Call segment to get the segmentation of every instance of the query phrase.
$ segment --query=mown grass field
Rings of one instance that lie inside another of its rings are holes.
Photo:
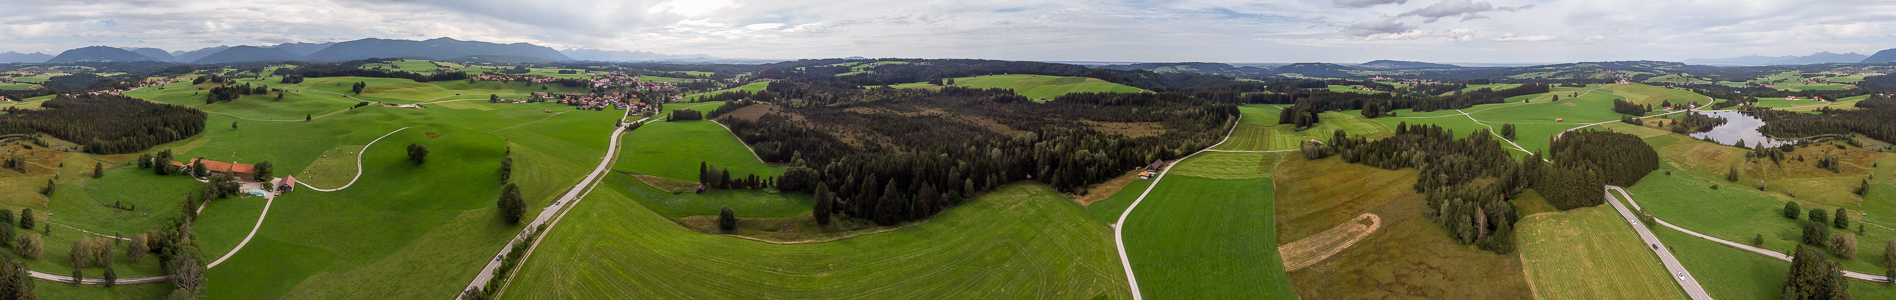
[[[1516,225],[1519,250],[1538,299],[1687,299],[1686,295],[1648,247],[1611,206],[1602,205],[1561,212],[1527,216]]]
[[[1225,142],[1214,149],[1221,150],[1259,151],[1297,149],[1306,138],[1290,129],[1290,125],[1261,126],[1245,122],[1236,127]]]
[[[838,299],[944,298],[1128,299],[1130,291],[1113,246],[1111,229],[1093,221],[1076,206],[1043,185],[1019,183],[975,199],[921,224],[893,231],[825,243],[780,245],[698,233],[680,226],[648,210],[617,187],[595,190],[551,231],[506,287],[504,299],[693,298],[815,298]]]
[[[1382,227],[1354,245],[1314,265],[1289,273],[1302,299],[1424,298],[1429,299],[1529,299],[1533,296],[1519,256],[1515,254],[1496,254],[1456,243],[1438,226],[1424,217],[1421,211],[1428,208],[1423,198],[1411,189],[1418,172],[1412,169],[1393,171],[1345,163],[1334,157],[1312,161],[1297,155],[1285,155],[1275,172],[1275,213],[1278,244],[1284,244],[1301,239],[1341,224],[1363,213],[1380,215]]]
[[[1635,186],[1626,187],[1638,204],[1656,216],[1672,224],[1704,234],[1731,241],[1750,243],[1761,235],[1764,240],[1763,248],[1781,252],[1788,252],[1800,243],[1805,220],[1801,214],[1798,219],[1785,218],[1783,214],[1784,200],[1758,191],[1750,181],[1735,183],[1724,180],[1723,175],[1695,169],[1682,169],[1668,158],[1658,171],[1648,175]],[[1878,254],[1882,253],[1884,241],[1896,239],[1896,231],[1879,228],[1870,228],[1859,236],[1858,255],[1855,259],[1843,260],[1845,268],[1854,271],[1880,274],[1884,267]],[[1832,213],[1838,207],[1809,201],[1798,201],[1804,210],[1822,209]],[[1834,235],[1855,234],[1856,228],[1842,230],[1826,226]],[[1849,211],[1861,212],[1850,206]]]
[[[1705,240],[1670,229],[1661,227],[1652,230],[1698,281],[1711,297],[1718,299],[1757,300],[1780,299],[1780,289],[1787,280],[1790,262],[1783,261]],[[1896,299],[1896,289],[1886,285],[1852,279],[1849,289],[1854,299]]]
[[[1038,101],[1042,99],[1051,100],[1058,96],[1070,93],[1093,92],[1128,93],[1146,92],[1141,89],[1091,78],[1041,75],[986,75],[984,76],[954,78],[954,86],[961,86],[979,88],[995,88],[1010,89],[1023,96]]]
[[[0,90],[24,90],[31,89],[38,84],[28,83],[0,83]]]
[[[1141,295],[1159,299],[1297,299],[1296,295],[1276,250],[1278,242],[1274,233],[1272,181],[1268,178],[1279,154],[1231,153],[1203,153],[1179,164],[1129,217],[1123,227],[1127,256],[1140,280]],[[1198,176],[1229,178],[1217,179]]]
[[[666,193],[646,185],[630,175],[615,173],[605,177],[605,186],[615,187],[647,206],[651,210],[667,217],[678,218],[693,216],[715,216],[719,214],[722,207],[728,206],[734,210],[736,216],[746,218],[787,218],[810,214],[814,200],[813,195],[801,193],[769,193],[757,190],[713,190],[700,194],[689,191],[682,191],[676,194]]]
[[[1664,101],[1669,101],[1673,103],[1689,103],[1696,102],[1700,104],[1707,104],[1707,97],[1685,90],[1671,89],[1641,84],[1614,84],[1607,86],[1600,91],[1608,91],[1613,94],[1626,97],[1632,103],[1657,107]]]
[[[723,127],[711,121],[690,121],[668,122],[659,121],[647,124],[631,132],[623,139],[626,144],[614,169],[692,182],[699,182],[698,173],[700,163],[707,163],[730,172],[733,178],[754,174],[760,176],[780,176],[786,167],[782,165],[767,164],[758,160],[742,142]]]

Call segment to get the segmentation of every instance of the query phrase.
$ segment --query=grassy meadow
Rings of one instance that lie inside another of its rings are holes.
[[[1014,90],[1018,94],[1037,101],[1042,99],[1051,100],[1058,96],[1070,93],[1091,92],[1130,93],[1146,92],[1141,89],[1091,78],[1041,75],[989,75],[970,77],[954,78],[954,86],[959,86],[979,88],[998,88]]]
[[[1268,177],[1279,154],[1225,153],[1203,153],[1177,165],[1122,225],[1127,255],[1140,281],[1141,294],[1146,297],[1173,299],[1297,299],[1295,292],[1276,251],[1277,240],[1274,233],[1272,180]]]
[[[1603,205],[1560,212],[1526,216],[1516,226],[1519,251],[1539,299],[1687,299],[1679,284],[1671,277],[1655,255],[1612,207]]]
[[[818,298],[843,299],[938,298],[1130,298],[1128,286],[1113,246],[1111,229],[1098,223],[1060,194],[1040,184],[1015,184],[977,198],[920,224],[892,231],[823,243],[781,245],[699,233],[678,225],[638,204],[636,196],[618,188],[597,188],[547,235],[533,256],[525,262],[504,292],[503,299],[633,298]]]

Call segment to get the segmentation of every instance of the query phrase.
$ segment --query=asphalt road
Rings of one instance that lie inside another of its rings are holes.
[[[1788,254],[1721,239],[1713,237],[1682,228],[1659,219],[1655,218],[1655,222],[1666,227],[1691,235],[1718,243],[1785,261],[1792,261],[1794,257]],[[1846,277],[1855,279],[1878,282],[1887,282],[1889,277],[1849,271],[1842,271]],[[1605,187],[1611,191],[1617,191],[1625,196],[1625,200],[1636,209],[1640,208],[1627,191],[1619,187],[1610,185]],[[1608,196],[1613,198],[1613,193],[1609,192]]]
[[[1668,277],[1678,282],[1686,292],[1690,298],[1697,300],[1708,300],[1712,299],[1699,284],[1691,274],[1667,249],[1645,225],[1633,225],[1638,219],[1633,211],[1620,204],[1611,191],[1619,187],[1608,186],[1608,190],[1604,191],[1608,201],[1638,234],[1650,246],[1645,249],[1653,251],[1661,258],[1662,263],[1668,271]],[[1629,195],[1627,203],[1631,203]]]

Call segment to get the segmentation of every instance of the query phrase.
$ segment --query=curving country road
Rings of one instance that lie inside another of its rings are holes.
[[[1617,201],[1611,191],[1619,187],[1607,186],[1607,190],[1603,191],[1606,195],[1608,201],[1620,214],[1637,233],[1644,242],[1652,246],[1647,249],[1653,251],[1661,260],[1668,272],[1667,277],[1677,281],[1691,299],[1698,300],[1712,300],[1709,295],[1685,267],[1667,250],[1671,249],[1665,246],[1646,226],[1633,224],[1638,220],[1635,214]],[[1627,197],[1628,203],[1632,203],[1630,196]]]
[[[1735,242],[1729,241],[1706,235],[1682,228],[1664,221],[1655,217],[1654,221],[1663,226],[1694,236],[1729,246],[1785,261],[1791,261],[1794,257],[1789,254],[1782,253]],[[1843,270],[1843,274],[1847,277],[1855,279],[1878,282],[1889,282],[1889,277]],[[1620,187],[1609,185],[1605,187],[1609,190],[1608,196],[1611,200],[1613,196],[1612,190],[1623,194],[1628,204],[1632,205],[1634,209],[1639,209],[1638,204],[1633,199],[1629,193]]]
[[[362,155],[374,144],[382,139],[395,133],[410,128],[408,127],[403,127],[390,132],[372,141],[365,146],[362,151],[356,154],[357,160],[356,164],[357,170],[356,175],[352,178],[350,182],[341,187],[330,189],[325,189],[312,186],[307,183],[308,182],[298,181],[297,183],[311,189],[324,192],[331,192],[347,188],[351,186],[360,178],[363,171],[361,165]]]

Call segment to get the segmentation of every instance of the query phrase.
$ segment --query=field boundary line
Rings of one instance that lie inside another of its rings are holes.
[[[1232,122],[1225,136],[1217,143],[1168,163],[1158,176],[1153,178],[1152,184],[1147,187],[1121,215],[1118,220],[1110,225],[1114,230],[1114,242],[1129,283],[1134,300],[1143,300],[1141,292],[1138,286],[1134,272],[1124,246],[1123,231],[1125,221],[1135,209],[1151,191],[1157,187],[1162,180],[1176,164],[1220,145],[1226,142],[1242,120],[1242,114],[1239,114]]]
[[[361,153],[356,154],[357,160],[356,164],[357,170],[355,177],[348,183],[341,187],[330,189],[325,189],[312,186],[305,182],[298,181],[298,183],[308,188],[319,191],[326,192],[332,192],[350,187],[361,177],[363,170],[361,163],[362,157],[371,146],[382,139],[395,133],[406,129],[410,127],[403,127],[390,132],[376,139],[365,145]]]

